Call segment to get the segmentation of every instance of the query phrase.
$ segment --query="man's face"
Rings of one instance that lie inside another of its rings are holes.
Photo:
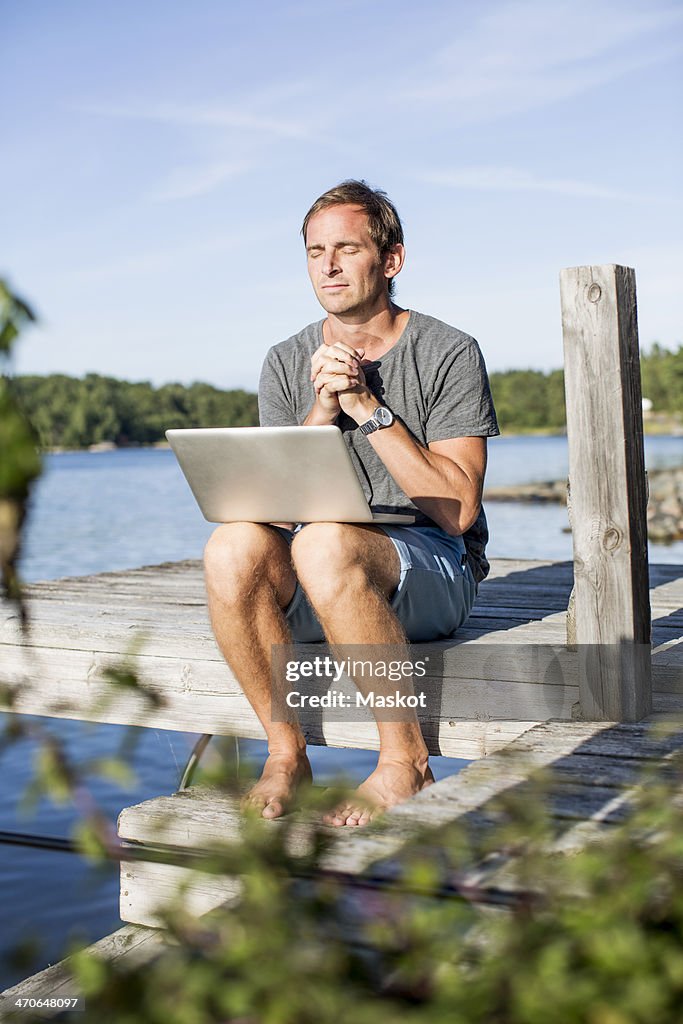
[[[307,226],[306,243],[308,270],[317,298],[327,312],[339,315],[367,314],[382,306],[388,294],[385,269],[391,261],[391,256],[382,259],[369,233],[368,216],[362,208],[352,205],[338,205],[322,210],[311,218]]]

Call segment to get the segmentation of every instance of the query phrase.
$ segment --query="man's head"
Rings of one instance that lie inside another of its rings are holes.
[[[403,265],[403,229],[396,209],[383,191],[371,189],[364,181],[347,180],[329,190],[317,199],[304,218],[302,232],[309,260],[309,271],[318,298],[327,310],[326,300],[336,291],[340,294],[345,286],[331,284],[333,279],[344,280],[345,276],[352,276],[358,269],[358,259],[370,254],[378,279],[378,286],[386,290],[388,297],[394,294],[394,278]],[[354,253],[348,242],[359,242],[363,251]],[[373,283],[365,281],[364,288],[371,287]],[[356,257],[345,261],[344,256]],[[348,291],[345,298],[350,299]]]

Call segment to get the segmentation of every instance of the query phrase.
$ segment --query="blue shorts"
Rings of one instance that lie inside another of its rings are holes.
[[[470,613],[478,590],[470,567],[465,558],[465,546],[461,536],[453,537],[436,527],[415,527],[373,524],[391,538],[400,560],[400,580],[390,603],[411,643],[447,638],[464,623]],[[285,610],[285,615],[294,640],[304,643],[323,641],[324,634],[316,616],[301,586],[297,583],[295,594]],[[302,527],[300,523],[293,531],[276,527],[289,544]]]

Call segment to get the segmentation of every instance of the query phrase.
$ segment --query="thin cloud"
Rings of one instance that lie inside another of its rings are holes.
[[[569,196],[631,202],[680,203],[678,199],[630,192],[587,182],[570,179],[541,178],[525,170],[510,167],[477,166],[448,171],[426,171],[416,175],[416,179],[426,183],[453,188],[507,192],[544,192]]]
[[[209,193],[227,181],[245,173],[251,169],[253,165],[245,161],[238,162],[230,161],[176,168],[171,172],[166,181],[155,188],[149,194],[149,198],[156,202],[165,202],[197,197]]]
[[[268,85],[230,102],[210,101],[192,104],[173,102],[94,102],[77,105],[80,111],[96,116],[127,121],[152,123],[174,127],[189,140],[183,154],[197,145],[197,132],[203,130],[214,154],[203,161],[174,168],[145,194],[153,202],[168,202],[188,199],[208,194],[236,176],[245,174],[266,159],[265,154],[274,146],[288,142],[336,145],[333,140],[326,140],[308,120],[308,104],[303,103],[304,117],[291,117],[292,102],[298,97],[306,98],[309,87],[304,81]],[[277,109],[288,103],[288,116],[279,116]],[[224,156],[229,146],[230,160]]]
[[[166,272],[179,265],[198,264],[205,258],[233,251],[238,247],[250,246],[262,240],[270,241],[291,228],[291,219],[283,218],[257,228],[250,228],[230,233],[217,234],[211,237],[183,242],[174,246],[169,245],[141,251],[120,260],[98,265],[77,266],[63,269],[53,277],[67,281],[92,282],[114,280],[132,275],[136,276]]]
[[[194,105],[176,104],[152,104],[148,106],[119,104],[91,103],[78,106],[84,112],[106,117],[156,122],[187,127],[214,127],[231,128],[262,135],[299,140],[312,138],[314,133],[310,125],[300,122],[249,112],[241,103],[239,107],[217,104]]]
[[[672,32],[683,23],[683,10],[671,7],[643,9],[626,4],[597,3],[580,0],[550,5],[533,0],[499,6],[458,32],[457,40],[444,47],[401,89],[401,101],[450,103],[450,116],[466,123],[519,112],[567,99],[637,70],[671,59],[681,52],[681,42],[672,40]]]

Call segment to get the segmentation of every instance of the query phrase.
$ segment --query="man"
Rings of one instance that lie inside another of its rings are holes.
[[[312,780],[304,738],[298,723],[270,721],[271,645],[326,639],[332,644],[402,644],[448,636],[465,620],[489,567],[484,554],[488,534],[481,499],[486,462],[486,438],[499,433],[483,359],[474,339],[430,317],[400,307],[393,302],[394,280],[404,264],[403,232],[397,212],[384,193],[352,179],[323,194],[310,209],[303,224],[309,275],[326,318],[268,351],[258,391],[261,425],[338,425],[342,431],[373,510],[414,512],[415,527],[314,523],[292,530],[263,524],[235,523],[219,526],[206,546],[205,561],[210,613],[218,644],[266,731],[269,754],[261,777],[244,801],[267,818],[278,817],[292,807],[298,787]],[[378,721],[380,752],[377,767],[352,797],[324,817],[332,825],[364,825],[378,812],[403,801],[434,781],[417,716],[405,721]]]

